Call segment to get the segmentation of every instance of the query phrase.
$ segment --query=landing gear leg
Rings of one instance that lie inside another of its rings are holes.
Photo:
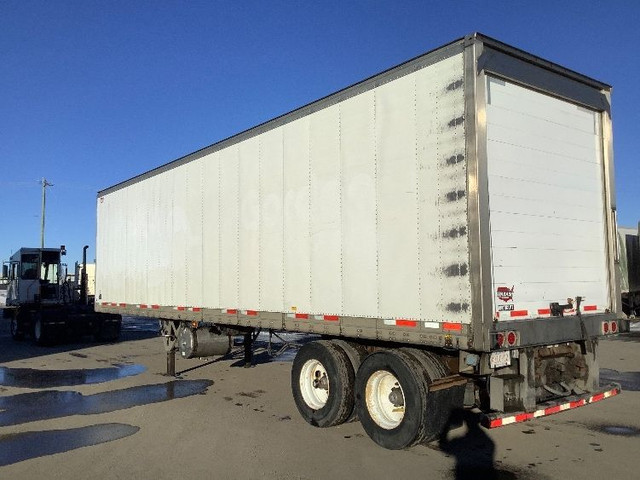
[[[243,341],[244,349],[244,367],[249,369],[252,365],[253,353],[253,344],[254,338],[252,329],[244,334],[244,343]]]
[[[173,350],[167,351],[167,360],[166,375],[169,376],[175,377],[176,373],[175,364],[175,355],[176,349],[171,349]]]
[[[175,377],[176,373],[175,364],[175,355],[177,348],[177,331],[179,326],[179,322],[168,320],[160,320],[160,335],[165,339],[165,349],[167,357],[166,370],[166,375],[169,376]]]

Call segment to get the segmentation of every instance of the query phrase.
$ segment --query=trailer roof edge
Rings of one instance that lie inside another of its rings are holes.
[[[98,198],[208,155],[265,132],[279,127],[305,116],[377,87],[383,84],[461,52],[467,42],[476,40],[491,48],[571,79],[600,90],[610,90],[611,86],[599,81],[499,41],[479,32],[474,32],[470,34],[419,55],[399,64],[316,100],[233,135],[118,183],[98,191]]]
[[[509,45],[479,32],[475,32],[472,36],[478,39],[486,45],[502,52],[519,58],[541,67],[562,75],[585,84],[591,87],[603,90],[611,90],[613,86],[555,63],[515,47]]]

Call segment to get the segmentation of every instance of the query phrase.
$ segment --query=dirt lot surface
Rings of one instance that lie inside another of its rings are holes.
[[[475,470],[471,478],[523,479],[580,478],[636,479],[640,463],[640,332],[600,342],[602,376],[622,382],[624,393],[609,400],[542,419],[491,430],[463,427],[449,433],[450,446],[432,444],[403,451],[387,451],[372,443],[358,422],[327,429],[312,428],[299,417],[290,393],[291,351],[280,357],[270,358],[259,341],[253,368],[242,368],[241,349],[234,358],[213,362],[177,359],[178,379],[164,376],[166,358],[152,322],[127,320],[121,342],[114,344],[83,343],[42,348],[10,339],[7,320],[0,323],[0,479],[146,479],[193,478],[247,479],[266,478],[289,479],[384,479],[407,478],[458,479]],[[484,467],[486,474],[477,476],[478,469]]]

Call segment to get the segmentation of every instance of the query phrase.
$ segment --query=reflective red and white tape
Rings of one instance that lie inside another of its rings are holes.
[[[501,320],[508,319],[515,319],[527,317],[546,318],[551,317],[551,308],[540,308],[536,310],[516,310],[500,311],[496,312],[496,317]],[[581,307],[581,311],[584,313],[602,313],[606,310],[596,305],[586,305]],[[562,315],[568,316],[577,314],[575,309],[565,309]]]
[[[617,385],[607,390],[590,395],[574,397],[574,400],[549,406],[532,412],[523,412],[515,414],[489,414],[484,416],[483,425],[488,428],[495,428],[515,423],[522,422],[576,408],[580,407],[606,399],[616,395],[620,393],[620,387]]]

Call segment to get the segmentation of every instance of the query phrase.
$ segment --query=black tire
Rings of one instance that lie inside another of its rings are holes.
[[[120,337],[121,333],[121,323],[118,323],[113,325],[109,339],[109,341],[114,342],[118,341]]]
[[[330,427],[344,423],[350,416],[354,407],[354,375],[350,360],[345,351],[333,342],[326,340],[319,340],[304,345],[298,352],[293,362],[291,382],[293,397],[297,408],[303,418],[310,424],[317,427]]]
[[[344,350],[347,355],[349,359],[354,372],[354,377],[362,362],[368,354],[368,352],[364,346],[355,343],[340,339],[333,339],[332,342],[343,350]]]
[[[428,398],[428,374],[421,363],[409,352],[400,350],[375,352],[366,358],[357,372],[355,385],[356,395],[356,410],[365,431],[373,441],[384,448],[396,450],[410,447],[423,440],[428,436],[425,430],[429,430],[429,423],[432,419],[429,411]]]
[[[359,344],[341,339],[335,339],[331,341],[346,352],[350,362],[353,372],[353,377],[355,382],[355,376],[361,364],[369,353],[365,347]],[[354,408],[345,423],[358,421],[358,417],[355,405],[355,388],[354,391]]]
[[[118,340],[120,336],[121,330],[120,324],[110,323],[102,323],[97,329],[94,335],[94,341],[99,342],[114,342]]]
[[[38,345],[42,346],[47,345],[51,343],[51,331],[50,325],[46,324],[43,319],[41,313],[35,313],[33,320],[33,329],[32,334],[34,342]]]
[[[10,319],[10,329],[11,335],[13,339],[19,341],[23,340],[25,335],[22,326],[18,320],[16,312],[12,312]]]
[[[453,426],[450,420],[454,412],[461,411],[464,406],[464,385],[455,386],[433,392],[427,387],[427,401],[424,426],[416,440],[416,444],[423,444],[437,439],[448,425]],[[436,355],[427,351],[411,348],[402,348],[401,351],[412,358],[422,373],[422,379],[428,386],[434,381],[445,377],[451,374],[449,367]]]

